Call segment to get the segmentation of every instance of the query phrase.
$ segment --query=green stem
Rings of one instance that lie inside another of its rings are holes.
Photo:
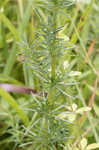
[[[16,111],[19,115],[26,127],[27,126],[29,125],[29,120],[27,116],[21,108],[16,102],[14,98],[7,92],[2,88],[0,86],[0,95],[11,105],[14,110],[16,110]]]
[[[52,59],[51,72],[51,80],[52,84],[51,82],[51,87],[48,99],[49,103],[50,102],[53,100],[54,96],[54,92],[53,87],[52,88],[55,78],[56,64],[56,54],[53,49],[53,47],[51,48],[52,50]],[[57,16],[56,12],[53,12],[53,16],[54,20],[53,18],[54,22],[54,28],[56,28],[56,20]],[[53,45],[52,46],[54,45],[56,41],[53,41]]]
[[[25,84],[28,88],[29,86],[29,79],[28,68],[26,64],[24,62],[23,67],[24,76]]]
[[[52,64],[51,68],[52,67],[51,73],[51,77],[52,81],[51,79],[52,82],[52,86],[55,78],[56,62],[56,56],[54,56],[52,60]],[[54,92],[53,87],[51,87],[49,95],[48,100],[50,103],[52,101],[54,96]]]
[[[53,56],[52,63],[52,68],[51,73],[52,83],[55,77],[56,64],[56,56]]]

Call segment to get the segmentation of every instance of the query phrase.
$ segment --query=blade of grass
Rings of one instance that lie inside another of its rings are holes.
[[[93,107],[94,102],[96,93],[97,86],[98,82],[98,79],[96,78],[94,85],[94,90],[89,101],[88,107]]]
[[[92,129],[93,134],[97,143],[99,143],[99,138],[96,130],[94,126],[92,118],[90,113],[88,112],[86,113],[91,127]],[[76,85],[78,93],[79,93],[79,97],[84,107],[86,107],[86,104],[84,99],[82,93],[81,89],[77,86],[79,85]]]
[[[23,0],[17,0],[19,5],[20,15],[21,13],[21,18],[23,18]]]
[[[3,54],[5,57],[6,59],[8,56],[8,47],[6,41],[6,35],[4,25],[3,21],[1,24],[1,28],[2,40],[2,45],[4,50]]]
[[[90,14],[92,8],[95,0],[91,0],[91,1],[85,10],[81,18],[80,17],[80,22],[78,24],[76,29],[75,23],[74,25],[73,23],[74,27],[75,32],[74,32],[70,42],[73,44],[75,44],[77,41],[78,39],[80,41],[80,45],[84,53],[82,53],[82,57],[85,58],[86,55],[87,57],[86,49],[83,42],[81,37],[80,36],[81,31],[83,28],[88,18],[88,17]],[[98,74],[91,62],[89,58],[88,59],[88,63],[89,65],[92,69],[95,74],[98,75]]]
[[[98,81],[97,77],[94,84],[94,90],[89,101],[88,107],[92,107],[91,108],[93,107],[95,98],[96,92]],[[86,120],[87,116],[87,114],[85,112],[82,117],[81,117],[79,121],[80,127],[82,127],[82,126]]]
[[[20,41],[20,37],[18,31],[17,30],[6,16],[1,12],[0,13],[0,19],[6,26],[7,24],[7,26],[11,32],[14,36],[17,41]]]
[[[89,90],[93,92],[94,90],[94,88],[90,85],[86,83],[85,84],[88,88]],[[97,89],[95,94],[98,96],[99,96],[99,90]]]
[[[93,5],[95,1],[96,0],[91,0],[91,1],[85,10],[81,17],[79,22],[77,26],[77,31],[79,34],[80,34],[89,16],[91,12]],[[69,41],[73,44],[75,44],[77,42],[78,38],[77,34],[76,33],[76,32],[74,32],[71,38],[71,41]]]
[[[0,2],[0,8],[2,8],[10,1],[8,0],[2,1],[2,0]]]
[[[83,51],[82,56],[84,59],[86,55],[87,57],[86,49],[81,37],[80,36],[74,24],[75,31],[78,38],[80,42],[80,46],[82,49]],[[88,63],[89,65],[92,69],[95,74],[99,76],[99,75],[94,67],[91,62],[89,58],[88,59]]]
[[[14,44],[13,47],[12,51],[8,59],[4,69],[4,74],[9,75],[11,71],[13,66],[16,59],[16,53],[17,49],[16,48],[16,44]],[[0,20],[5,24],[6,24],[9,29],[14,36],[16,40],[16,41],[20,41],[20,37],[18,31],[13,25],[10,21],[4,14],[0,12]]]
[[[24,14],[23,9],[24,11],[23,6],[23,1],[21,0],[22,1],[18,0],[19,9],[20,11],[21,21],[19,29],[21,37],[23,38],[23,35],[26,37],[25,33],[27,25],[29,21],[29,19],[33,11],[32,8],[32,1],[29,1],[27,8]],[[26,64],[23,64],[23,69],[24,75],[25,83],[27,87],[32,87],[33,85],[33,79],[31,77],[31,73],[29,68],[27,68]],[[32,24],[32,28],[34,28],[34,24]],[[33,33],[32,31],[33,29],[30,31]],[[33,34],[32,36],[34,36]],[[33,20],[33,17],[32,18]]]
[[[25,14],[24,12],[24,17],[22,21],[22,22],[19,27],[19,31],[14,27],[6,16],[5,16],[0,12],[1,17],[0,15],[0,17],[4,23],[8,26],[9,30],[13,33],[16,39],[16,41],[20,42],[21,40],[21,36],[25,35],[24,34],[24,31],[28,23],[29,19],[31,15],[30,11],[31,13],[32,11],[32,4],[30,1],[27,7]],[[5,75],[9,76],[16,60],[16,56],[17,50],[16,44],[14,42],[12,50],[6,64],[4,69],[4,73]],[[19,34],[20,32],[20,36]]]
[[[16,59],[17,48],[16,43],[13,43],[12,49],[10,55],[7,60],[7,63],[6,64],[3,72],[5,76],[6,75],[9,76],[13,67],[14,63],[15,63]]]
[[[0,83],[11,83],[17,85],[23,85],[23,83],[16,80],[11,77],[5,76],[3,75],[5,74],[0,74]]]
[[[71,24],[68,31],[69,33],[66,34],[70,36],[73,30],[73,23],[74,25],[78,15],[78,13],[80,9],[80,5],[78,4],[75,9],[74,11],[73,18],[71,18]]]
[[[26,127],[27,126],[29,125],[29,120],[27,116],[21,108],[16,102],[14,98],[7,92],[2,88],[0,86],[0,94],[12,107],[18,114]]]
[[[99,116],[99,106],[96,104],[94,104],[93,107],[94,110],[96,115],[97,115],[98,118]]]
[[[33,10],[32,9],[32,1],[28,1],[30,2],[28,3],[26,11],[22,13],[24,14],[23,17],[21,16],[22,17],[22,21],[19,28],[20,32],[20,34],[23,38],[24,33],[28,23]],[[20,13],[23,9],[21,8]],[[22,5],[20,6],[22,7]],[[21,15],[22,15],[22,14],[21,13]]]
[[[88,53],[84,60],[84,63],[86,63],[88,59],[88,58],[90,55],[95,45],[96,41],[94,40],[93,40],[88,50]]]

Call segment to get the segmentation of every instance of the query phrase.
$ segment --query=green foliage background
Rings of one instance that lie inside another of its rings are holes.
[[[99,45],[98,41],[99,35],[99,21],[98,17],[99,13],[99,1],[97,0],[82,1],[64,0],[1,0],[0,3],[0,84],[6,83],[23,86],[35,89],[42,94],[35,96],[32,94],[27,94],[9,93],[2,88],[0,88],[0,150],[39,150],[37,149],[46,150],[85,150],[81,146],[81,142],[84,137],[87,141],[87,145],[94,143],[99,143],[99,126],[98,128],[99,120],[99,87],[98,83],[99,75],[99,61],[98,63],[99,55]],[[89,102],[92,102],[91,108],[90,112],[77,115],[73,123],[68,121],[64,123],[64,120],[56,119],[54,118],[62,112],[68,111],[67,106],[71,106],[75,103],[80,108],[88,106]],[[65,73],[71,73],[75,71],[82,73],[78,76],[69,76]],[[64,61],[68,61],[70,67],[64,68]],[[44,96],[44,93],[48,93],[49,96]],[[91,47],[93,42],[95,43],[93,47]],[[48,127],[50,131],[48,135]],[[66,47],[64,46],[66,41]],[[57,51],[53,51],[54,48]],[[51,66],[51,72],[49,71]],[[90,49],[90,55],[89,52],[89,47]],[[93,149],[95,149],[94,145]]]

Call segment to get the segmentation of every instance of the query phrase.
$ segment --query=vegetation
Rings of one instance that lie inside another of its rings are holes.
[[[1,0],[0,3],[0,150],[86,150],[99,149],[99,108],[98,104],[99,94],[98,86],[99,70],[98,71],[99,64],[98,59],[99,55],[98,53],[99,43],[98,45],[99,25],[98,17],[99,9],[99,0],[23,0]]]

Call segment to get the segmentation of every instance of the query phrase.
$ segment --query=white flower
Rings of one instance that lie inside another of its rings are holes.
[[[64,61],[63,65],[64,69],[67,69],[69,67],[69,63],[66,59],[66,61]]]
[[[93,149],[99,148],[99,143],[94,143],[87,145],[87,139],[85,138],[83,138],[80,143],[81,147],[82,150],[86,150],[84,149],[89,150],[95,150]]]
[[[81,114],[84,112],[91,111],[91,107],[81,107],[80,109],[76,110],[76,113]]]
[[[87,145],[87,139],[85,138],[83,138],[80,143],[82,149],[84,149]]]
[[[4,8],[2,6],[1,8],[1,12],[4,12]]]
[[[76,118],[77,114],[81,114],[81,115],[85,112],[89,111],[92,109],[89,107],[82,107],[78,109],[77,108],[77,104],[73,103],[72,106],[67,106],[66,108],[68,111],[60,113],[58,116],[59,117],[63,119],[66,118],[70,121],[73,122]]]
[[[69,74],[69,76],[72,76],[70,77],[75,76],[80,76],[81,74],[81,72],[77,71],[71,71]]]
[[[75,111],[76,111],[77,107],[78,107],[77,104],[73,103],[72,106],[72,110]]]

